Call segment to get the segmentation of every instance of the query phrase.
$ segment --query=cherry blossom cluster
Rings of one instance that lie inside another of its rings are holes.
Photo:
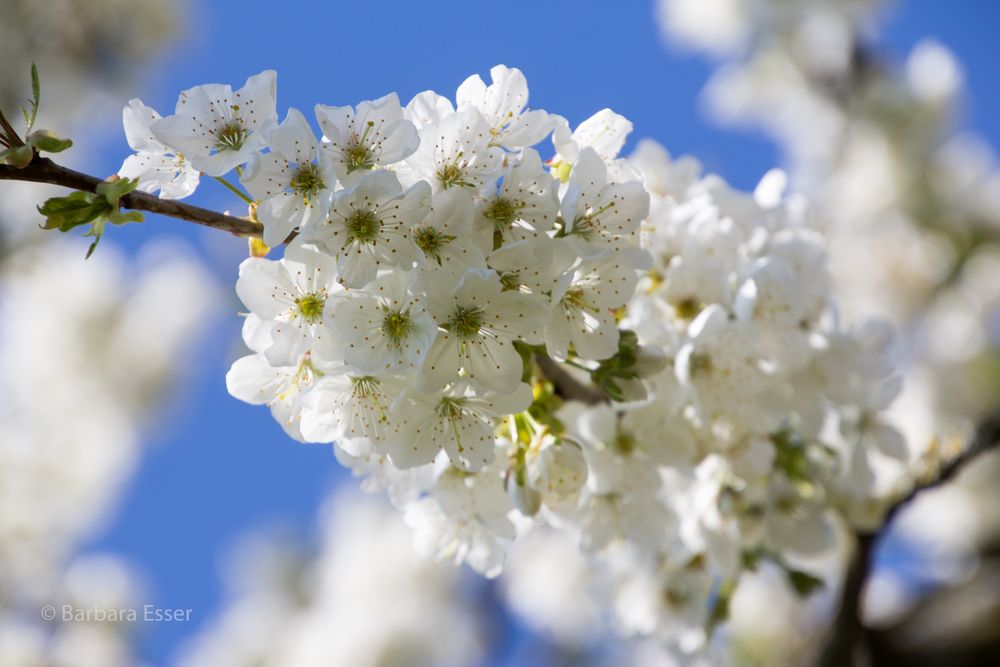
[[[124,113],[133,154],[121,172],[162,197],[187,196],[203,174],[218,178],[235,169],[268,245],[288,244],[281,260],[253,255],[241,265],[236,290],[247,309],[242,338],[253,353],[236,361],[226,378],[230,392],[243,401],[266,405],[291,438],[334,445],[336,456],[373,490],[385,490],[413,528],[421,550],[496,576],[512,541],[545,524],[570,534],[599,562],[620,627],[628,634],[652,635],[686,651],[702,648],[744,572],[767,560],[804,592],[821,583],[796,560],[828,553],[836,544],[835,516],[865,525],[876,522],[892,489],[882,472],[908,458],[905,443],[882,413],[901,388],[885,355],[888,333],[877,323],[851,330],[839,322],[831,297],[824,242],[801,199],[785,197],[782,173],[769,173],[752,195],[736,191],[689,159],[673,160],[656,144],[644,143],[630,160],[619,156],[632,124],[606,108],[572,129],[564,118],[528,107],[528,86],[520,70],[496,66],[490,84],[470,76],[451,100],[428,90],[403,106],[395,93],[351,107],[316,106],[321,139],[295,108],[277,124],[274,72],[257,74],[241,89],[206,84],[181,93],[175,115],[164,117],[134,100]],[[546,161],[535,147],[551,136],[552,148]]]
[[[883,413],[901,388],[886,352],[891,333],[878,321],[851,330],[840,323],[831,297],[823,237],[813,226],[805,201],[783,195],[785,180],[782,172],[770,172],[752,194],[736,191],[715,175],[703,175],[699,164],[688,157],[673,161],[660,145],[644,140],[629,160],[652,195],[650,218],[643,225],[643,245],[655,258],[619,324],[637,333],[639,344],[660,350],[668,362],[664,370],[644,380],[644,398],[626,403],[585,408],[568,403],[559,413],[569,437],[582,445],[589,479],[571,506],[545,501],[552,514],[578,531],[583,548],[597,552],[610,586],[608,603],[626,634],[653,635],[686,652],[704,648],[715,625],[725,621],[728,602],[746,572],[766,564],[784,571],[792,588],[805,594],[819,587],[838,544],[840,519],[865,528],[876,526],[895,489],[893,485],[909,456],[905,441]]]

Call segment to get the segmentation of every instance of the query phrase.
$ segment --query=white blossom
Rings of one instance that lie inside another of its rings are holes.
[[[243,88],[234,92],[229,85],[207,84],[191,88],[181,93],[173,115],[156,120],[149,128],[155,138],[178,153],[183,154],[193,168],[212,176],[220,176],[248,161],[251,155],[267,146],[267,135],[277,125],[276,102],[276,73],[270,69],[249,78]]]
[[[519,69],[498,65],[490,69],[492,83],[487,86],[478,75],[471,76],[460,85],[456,93],[457,108],[459,112],[469,108],[477,108],[488,121],[490,129],[491,143],[510,149],[532,146],[539,142],[553,130],[554,122],[547,113],[541,110],[527,110],[528,98],[527,80]]]
[[[167,199],[181,199],[193,193],[198,186],[200,175],[197,169],[193,168],[183,154],[174,151],[156,138],[150,130],[151,125],[160,118],[160,114],[137,99],[133,99],[123,110],[123,126],[128,144],[136,152],[126,158],[118,173],[121,177],[139,179],[138,189],[147,192],[159,192],[159,197]]]
[[[361,102],[356,108],[317,105],[315,111],[320,126],[324,133],[323,148],[329,153],[339,178],[344,179],[354,172],[361,173],[365,170],[393,165],[413,153],[419,142],[416,127],[404,118],[398,97],[394,92],[376,100]]]
[[[511,291],[504,291],[497,272],[472,269],[466,272],[456,287],[435,281],[428,288],[428,310],[442,329],[432,346],[423,369],[423,378],[429,386],[441,386],[458,379],[460,369],[472,381],[488,390],[507,393],[515,389],[521,381],[522,361],[512,342],[517,338],[533,344],[541,343],[541,333],[547,309],[526,295]]]
[[[375,279],[380,266],[407,268],[416,258],[415,249],[410,236],[411,227],[423,220],[429,211],[430,189],[426,183],[419,182],[404,190],[393,172],[378,170],[363,175],[354,186],[336,193],[326,220],[304,226],[301,235],[304,242],[311,243],[338,257],[341,281],[348,287],[362,287]]]
[[[253,154],[241,181],[257,201],[257,217],[264,226],[263,241],[271,247],[282,243],[293,229],[315,223],[326,214],[336,181],[330,158],[319,146],[304,116],[297,109],[290,109],[284,122],[269,134],[270,152]]]

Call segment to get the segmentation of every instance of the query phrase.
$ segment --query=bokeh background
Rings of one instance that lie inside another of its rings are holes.
[[[3,519],[2,568],[0,665],[26,665],[4,640],[24,646],[41,599],[102,594],[114,587],[144,604],[193,609],[190,622],[142,623],[120,629],[113,651],[104,637],[68,640],[58,664],[102,664],[71,661],[66,655],[121,651],[122,664],[172,665],[191,658],[192,639],[220,629],[216,620],[262,571],[273,585],[311,553],[329,553],[338,539],[351,540],[345,527],[388,521],[347,490],[358,487],[325,446],[304,446],[288,440],[266,410],[243,404],[227,395],[223,375],[241,351],[239,305],[232,288],[246,241],[178,221],[149,216],[144,224],[110,229],[90,267],[82,267],[82,248],[37,235],[32,209],[44,190],[1,183],[0,200],[4,244],[3,341],[16,340],[23,329],[29,355],[0,363],[7,406],[0,414],[0,446],[9,450],[0,503]],[[134,96],[164,113],[172,109],[179,91],[206,81],[239,84],[261,69],[277,69],[279,116],[290,106],[309,112],[315,103],[345,105],[397,91],[403,101],[428,88],[450,96],[465,77],[500,63],[521,68],[529,80],[532,105],[565,115],[573,126],[605,106],[623,114],[636,126],[625,153],[643,136],[658,140],[674,155],[691,154],[736,186],[749,189],[773,166],[788,165],[789,155],[768,131],[725,126],[702,94],[718,63],[664,33],[655,3],[644,0],[611,3],[592,0],[502,3],[436,2],[162,2],[5,0],[0,7],[0,50],[5,62],[0,91],[5,108],[26,94],[28,62],[38,60],[42,79],[42,124],[77,141],[66,160],[95,176],[115,173],[129,150],[120,128],[120,109]],[[962,64],[965,87],[945,125],[948,133],[972,131],[993,151],[1000,149],[999,4],[991,0],[898,0],[876,12],[878,55],[893,67],[928,37],[939,41]],[[457,609],[478,609],[484,627],[474,628],[445,615],[436,618],[479,646],[457,654],[459,664],[550,665],[568,656],[553,640],[507,607],[500,584],[413,569],[410,578],[439,577],[424,595],[458,595]],[[896,575],[885,595],[906,597],[899,585],[924,593],[969,574],[949,559],[947,572],[933,569],[927,545],[890,539],[880,554],[880,568]],[[50,500],[112,440],[119,449],[85,483],[98,490]],[[190,202],[221,210],[242,208],[223,187],[207,179]],[[24,488],[41,422],[47,422],[47,464],[33,467],[33,487]],[[231,643],[250,642],[249,627],[265,633],[276,626],[260,619],[229,636]],[[46,510],[58,518],[31,542],[20,523],[42,522]],[[364,555],[332,555],[327,567],[350,570]],[[61,297],[16,297],[45,282]],[[73,304],[88,304],[75,320],[52,319]],[[373,549],[406,549],[402,532],[391,542],[373,542]],[[962,433],[962,421],[976,414],[946,420],[948,434]],[[87,431],[89,422],[114,420],[121,428]],[[338,505],[357,507],[358,516],[338,517]],[[331,585],[334,597],[355,590],[343,582]],[[251,664],[202,657],[202,664]],[[37,557],[55,551],[45,573]],[[26,592],[25,578],[49,582]],[[60,331],[49,338],[38,333],[45,326]],[[85,373],[102,375],[90,387]],[[55,241],[57,251],[38,249]]]

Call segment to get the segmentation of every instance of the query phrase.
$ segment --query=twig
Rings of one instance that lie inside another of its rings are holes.
[[[818,661],[820,667],[849,667],[855,664],[859,657],[867,653],[867,631],[862,620],[861,597],[865,582],[870,578],[876,549],[885,534],[889,531],[894,520],[920,493],[942,485],[955,478],[964,467],[984,453],[1000,447],[1000,408],[979,423],[969,444],[961,453],[942,464],[931,479],[915,484],[908,493],[892,505],[886,514],[880,528],[873,532],[859,532],[856,536],[856,548],[844,583],[839,610],[834,620],[827,643]]]
[[[147,193],[136,191],[123,195],[120,201],[122,207],[129,209],[156,213],[225,231],[238,236],[261,238],[263,230],[262,225],[251,220],[227,215],[210,210],[172,200],[163,199]],[[14,180],[54,184],[81,191],[94,192],[102,179],[63,167],[46,158],[35,157],[29,165],[22,169],[7,165],[0,165],[0,180]]]
[[[557,391],[564,399],[580,401],[588,405],[594,405],[609,402],[608,396],[598,388],[581,384],[577,380],[546,354],[542,353],[535,353],[535,360],[542,373],[552,382]]]

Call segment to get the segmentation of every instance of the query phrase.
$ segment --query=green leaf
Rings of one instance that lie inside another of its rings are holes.
[[[143,213],[138,211],[128,211],[124,212],[118,211],[114,211],[107,216],[107,220],[113,224],[120,225],[131,223],[141,223],[144,219]]]
[[[825,586],[825,582],[820,578],[807,572],[791,569],[786,570],[790,584],[801,597],[806,597]]]
[[[100,240],[101,236],[98,235],[90,245],[85,255],[85,260],[90,258],[94,252]]]
[[[26,126],[30,128],[31,122],[31,116],[22,104],[18,104],[18,108],[21,113]]]
[[[47,130],[38,130],[28,135],[27,140],[28,144],[34,146],[37,150],[52,153],[56,153],[61,152],[71,147],[74,143],[69,139],[62,138]]]
[[[81,225],[87,224],[110,212],[110,208],[104,200],[99,200],[93,193],[83,192],[75,192],[67,196],[51,198],[45,201],[42,206],[38,207],[38,211],[47,218],[43,229],[58,229],[65,232]]]
[[[32,61],[31,72],[31,84],[32,88],[31,113],[29,117],[22,107],[22,112],[25,116],[26,126],[25,134],[30,133],[34,125],[38,112],[40,101],[40,82],[36,64]]]
[[[36,108],[37,108],[40,101],[40,81],[36,64],[32,61],[31,70],[31,80],[33,100]]]
[[[121,196],[135,189],[138,184],[137,180],[117,179],[113,181],[106,181],[97,186],[97,193],[92,193],[79,191],[63,197],[50,198],[37,210],[46,217],[44,229],[56,229],[65,232],[88,223],[92,228],[83,236],[89,236],[94,238],[86,254],[88,258],[93,254],[104,233],[107,224],[122,225],[143,220],[143,213],[136,211],[119,211],[119,201]]]

